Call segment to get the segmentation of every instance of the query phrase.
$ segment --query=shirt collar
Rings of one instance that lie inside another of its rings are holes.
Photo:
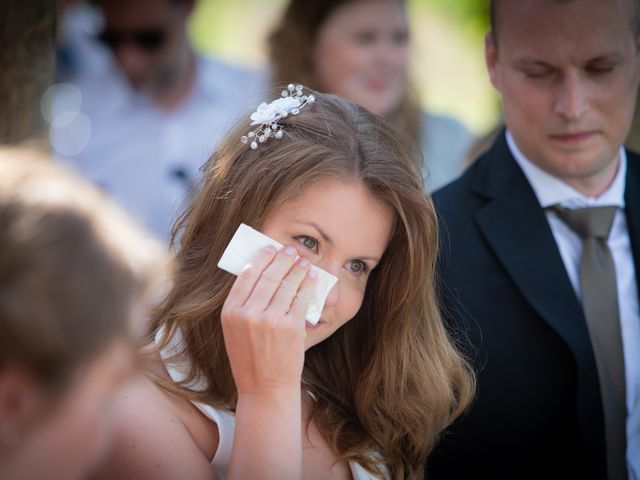
[[[577,208],[597,206],[616,206],[624,209],[624,182],[626,175],[627,160],[624,148],[620,147],[620,162],[618,170],[611,185],[599,196],[594,198],[585,196],[563,181],[543,170],[525,157],[516,144],[512,134],[507,129],[506,140],[510,151],[529,182],[542,208],[557,204],[570,208]]]

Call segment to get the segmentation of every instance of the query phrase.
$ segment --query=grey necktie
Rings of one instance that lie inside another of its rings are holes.
[[[626,456],[626,419],[627,415],[624,358],[620,325],[615,266],[607,241],[613,222],[617,207],[597,207],[574,209],[567,209],[556,205],[550,208],[583,240],[583,252],[580,265],[580,275],[581,301],[595,357],[603,403],[607,452],[607,468],[609,480],[627,479],[628,474]]]

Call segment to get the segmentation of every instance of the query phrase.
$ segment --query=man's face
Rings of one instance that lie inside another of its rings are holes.
[[[101,5],[105,21],[105,27],[100,39],[112,49],[115,59],[132,86],[137,89],[152,90],[161,90],[165,87],[172,85],[182,68],[187,48],[186,21],[190,12],[190,2],[174,2],[170,0],[102,0]]]
[[[518,146],[530,161],[585,193],[599,193],[608,186],[618,164],[618,150],[626,138],[631,122],[638,88],[640,84],[640,43],[630,26],[628,0],[581,0],[565,3],[535,0],[506,0],[501,2],[497,14],[497,48],[489,34],[486,39],[486,59],[491,81],[502,96],[505,121]]]

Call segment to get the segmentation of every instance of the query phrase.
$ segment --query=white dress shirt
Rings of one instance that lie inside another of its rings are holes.
[[[542,208],[546,208],[558,203],[568,209],[601,206],[614,206],[618,207],[607,243],[611,251],[616,271],[622,340],[624,352],[628,417],[627,418],[627,459],[630,479],[640,479],[640,316],[637,285],[637,281],[626,218],[624,212],[624,196],[627,161],[625,150],[621,147],[619,168],[610,187],[598,197],[586,197],[566,183],[546,172],[528,160],[518,148],[511,134],[507,132],[506,136],[509,149],[527,178]],[[546,210],[546,215],[570,280],[579,299],[581,295],[579,280],[579,266],[582,254],[582,239],[564,223],[553,211]]]
[[[169,112],[160,108],[147,96],[131,89],[114,64],[107,74],[81,79],[75,87],[59,89],[61,93],[53,98],[50,137],[56,156],[109,193],[128,212],[161,240],[167,242],[172,224],[186,204],[191,189],[198,181],[199,169],[212,153],[220,140],[242,115],[246,115],[264,100],[265,76],[209,59],[198,58],[195,84],[188,98],[176,109]]]

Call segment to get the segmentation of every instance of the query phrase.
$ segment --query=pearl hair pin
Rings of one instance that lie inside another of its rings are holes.
[[[281,97],[269,103],[264,102],[260,104],[255,112],[250,115],[251,125],[258,127],[240,138],[242,143],[246,144],[250,142],[250,148],[256,150],[260,143],[264,143],[270,138],[282,139],[284,134],[283,130],[283,126],[278,123],[281,118],[285,118],[291,115],[298,115],[303,108],[309,104],[314,103],[315,99],[314,95],[305,95],[303,92],[303,86],[299,84],[289,84],[286,90],[282,90]]]

